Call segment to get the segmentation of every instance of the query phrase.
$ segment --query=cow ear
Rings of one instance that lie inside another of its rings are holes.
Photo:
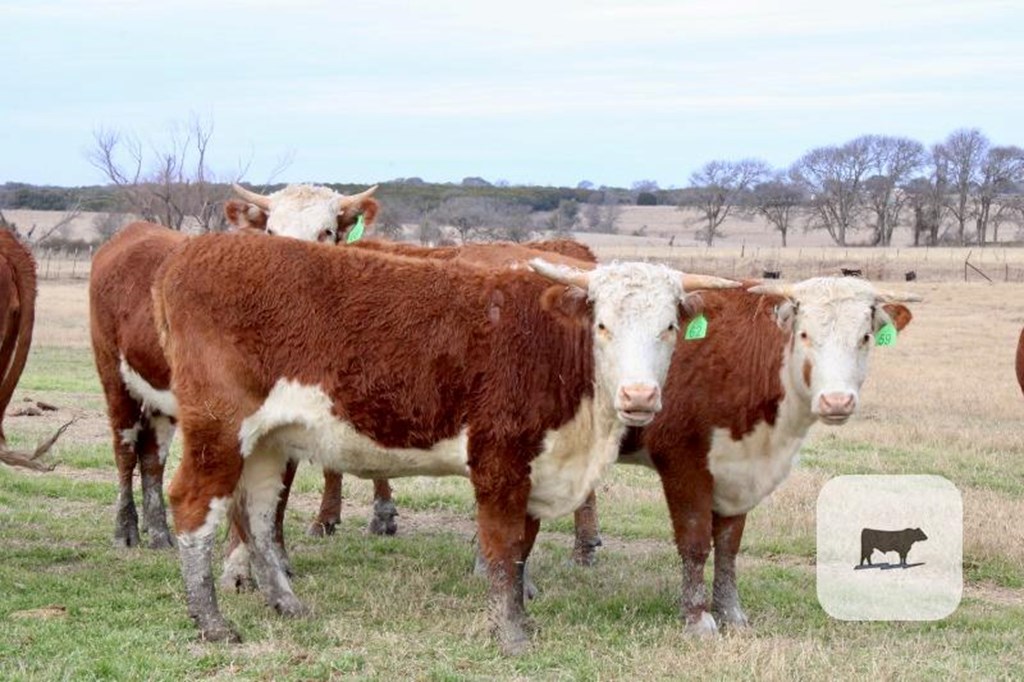
[[[550,313],[558,320],[564,324],[573,326],[589,324],[591,316],[591,307],[587,296],[587,292],[575,286],[556,284],[547,288],[541,297],[541,308]]]
[[[908,308],[901,304],[885,304],[881,307],[889,317],[898,331],[902,331],[912,320],[912,314]]]
[[[776,306],[775,311],[776,321],[780,328],[787,332],[792,331],[795,321],[798,309],[798,304],[790,299],[785,299]]]
[[[338,219],[339,234],[343,235],[343,239],[347,234],[349,229],[355,225],[360,215],[362,215],[364,220],[364,235],[367,236],[371,234],[371,226],[374,222],[380,209],[380,204],[373,197],[366,197],[357,204],[347,207],[339,214]]]
[[[238,229],[254,229],[265,231],[267,223],[268,214],[262,209],[247,202],[235,199],[231,199],[224,204],[224,212],[228,223]]]
[[[680,319],[692,320],[700,315],[704,312],[704,302],[699,293],[684,294],[680,301],[679,308]]]

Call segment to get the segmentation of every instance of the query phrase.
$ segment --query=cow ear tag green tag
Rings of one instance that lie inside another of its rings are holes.
[[[895,327],[892,323],[886,323],[876,334],[876,346],[891,346],[895,345],[897,338],[897,331]]]
[[[684,336],[685,340],[696,340],[705,338],[708,325],[706,318],[702,313],[692,319],[687,326]]]
[[[346,243],[350,244],[356,242],[363,236],[365,228],[365,222],[363,214],[360,214],[355,224],[346,237]]]

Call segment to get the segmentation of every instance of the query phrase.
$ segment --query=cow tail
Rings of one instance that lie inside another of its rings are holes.
[[[0,251],[14,273],[14,279],[18,302],[16,333],[7,332],[0,346],[0,406],[0,423],[27,362],[34,327],[35,307],[37,292],[36,267],[34,259],[29,251],[10,230],[0,229]]]

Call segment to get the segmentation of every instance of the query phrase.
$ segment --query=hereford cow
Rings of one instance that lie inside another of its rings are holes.
[[[541,257],[550,262],[590,269],[598,260],[588,246],[569,239],[552,239],[521,244],[506,242],[472,243],[460,246],[428,247],[405,243],[371,240],[361,241],[353,245],[358,248],[410,257],[463,262],[482,267],[499,268],[519,264],[524,266],[531,259]],[[224,589],[243,590],[252,587],[249,557],[244,541],[245,531],[238,510],[233,507],[227,555],[220,582]],[[325,483],[319,513],[308,531],[316,536],[333,534],[340,519],[342,500],[342,474],[324,468]],[[375,500],[369,530],[376,534],[393,534],[398,530],[394,518],[398,511],[391,498],[391,489],[387,479],[375,481]],[[287,556],[283,537],[284,515],[297,467],[296,460],[289,460],[282,481],[283,486],[278,503],[275,521],[275,538],[283,555]],[[584,504],[575,512],[576,528],[587,528],[596,537],[595,494],[591,492]],[[586,553],[578,546],[572,555],[580,563],[592,563],[593,545],[587,544]],[[482,573],[484,564],[478,559],[477,571]],[[528,583],[527,591],[530,596],[536,591]]]
[[[720,624],[739,627],[748,624],[737,594],[735,564],[747,513],[786,479],[804,438],[814,423],[843,424],[856,410],[875,332],[890,321],[900,330],[911,321],[911,313],[897,301],[920,300],[913,296],[898,296],[877,291],[869,282],[854,278],[816,278],[792,285],[764,284],[745,291],[709,292],[701,295],[709,329],[705,339],[677,344],[664,389],[664,408],[648,427],[630,430],[624,440],[619,461],[649,466],[659,472],[668,505],[677,548],[683,562],[682,614],[690,633],[713,634]],[[704,565],[714,545],[714,576],[711,608],[719,622],[709,613],[704,581]]]
[[[42,444],[31,454],[9,449],[3,427],[3,418],[25,366],[29,352],[34,324],[35,303],[37,291],[35,263],[32,255],[11,230],[0,228],[0,463],[42,471],[50,470],[54,466],[43,463],[40,459],[49,449],[60,432]]]
[[[90,328],[94,357],[108,407],[119,479],[114,538],[116,545],[131,547],[140,544],[137,514],[132,491],[132,480],[137,464],[141,472],[143,499],[143,525],[153,548],[169,547],[174,543],[167,526],[162,489],[163,472],[176,414],[175,400],[169,391],[170,372],[159,344],[153,320],[151,289],[156,270],[169,253],[188,238],[183,234],[155,224],[140,222],[128,225],[95,253],[90,276]],[[295,200],[280,199],[275,206],[293,216],[291,236],[312,240],[331,232],[335,238],[354,225],[361,211],[370,222],[379,207],[371,195],[374,188],[348,198],[321,187],[291,186],[273,195]],[[259,225],[259,212],[233,200],[225,208],[228,218],[243,228]],[[320,200],[334,211],[333,218],[326,217],[322,206],[302,205],[297,197]],[[242,221],[240,212],[249,217]]]
[[[443,261],[408,258],[358,249],[337,249],[291,240],[238,234],[203,236],[189,242],[166,261],[154,287],[156,317],[170,366],[185,449],[170,490],[189,611],[205,640],[237,640],[238,636],[217,607],[211,564],[215,529],[233,495],[243,507],[256,579],[268,603],[283,614],[298,615],[306,611],[293,592],[273,536],[274,514],[287,457],[310,459],[359,476],[468,475],[475,489],[479,537],[489,567],[491,621],[502,650],[515,653],[527,644],[527,624],[522,591],[522,566],[532,547],[540,520],[575,510],[617,455],[626,426],[647,424],[661,407],[661,384],[674,348],[683,287],[735,284],[678,273],[663,266],[630,263],[601,266],[589,273],[535,261],[533,265],[545,278],[519,268],[498,271]]]

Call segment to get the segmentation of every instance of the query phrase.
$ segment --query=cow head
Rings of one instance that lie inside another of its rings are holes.
[[[225,214],[228,222],[239,228],[249,228],[308,241],[316,241],[336,243],[344,239],[348,231],[362,214],[367,227],[372,223],[379,209],[379,204],[371,195],[376,191],[377,185],[356,195],[346,196],[325,187],[309,185],[291,185],[268,195],[261,195],[234,184],[234,191],[245,200],[229,200],[225,205]]]
[[[590,323],[594,339],[595,369],[595,388],[609,397],[619,419],[628,426],[642,426],[650,423],[661,408],[661,386],[666,376],[677,338],[680,322],[679,310],[686,289],[736,287],[739,283],[714,277],[685,274],[664,266],[644,263],[617,263],[599,266],[588,271],[535,259],[529,265],[539,274],[569,287],[564,296],[577,301],[576,312]]]
[[[754,293],[779,295],[785,299],[775,310],[779,326],[789,334],[784,381],[787,391],[792,390],[809,403],[811,414],[828,424],[842,424],[854,413],[858,405],[860,387],[866,377],[868,355],[877,331],[889,322],[901,331],[912,319],[910,311],[899,303],[922,300],[917,295],[888,293],[877,290],[868,281],[849,277],[835,278],[823,277],[792,284],[777,283],[756,285],[748,290]]]

